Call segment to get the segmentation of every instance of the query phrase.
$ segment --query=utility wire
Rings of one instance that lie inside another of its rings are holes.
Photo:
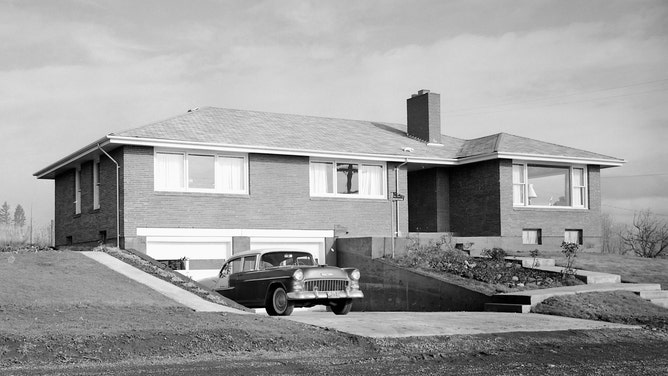
[[[631,211],[635,213],[641,211],[645,209],[637,210],[639,209],[632,209],[619,207],[605,204],[602,204],[602,206],[627,211]],[[653,215],[662,216],[668,217],[668,214],[658,213],[651,211],[652,216]]]
[[[624,178],[643,177],[664,176],[668,176],[668,173],[656,173],[654,174],[646,174],[630,175],[626,175],[606,176],[601,176],[602,179],[607,179]]]
[[[603,92],[622,89],[632,87],[657,84],[658,83],[662,84],[668,82],[668,78],[635,83],[619,86],[606,88],[587,91],[577,92],[540,98],[527,99],[525,100],[508,102],[468,108],[458,110],[444,111],[447,114],[452,114],[474,112],[483,109],[508,106],[543,101],[587,94]],[[643,92],[627,93],[624,96],[656,92],[665,90],[667,88],[658,88],[658,90],[652,90]],[[590,100],[605,99],[609,97],[601,97],[603,98],[589,99]],[[570,102],[562,102],[565,103],[572,103]]]
[[[668,90],[668,87],[651,90],[641,92],[629,93],[617,95],[610,96],[584,99],[551,103],[537,104],[533,106],[521,108],[512,108],[488,111],[476,112],[452,113],[448,114],[449,117],[456,117],[476,115],[486,114],[490,114],[502,112],[515,111],[520,111],[527,110],[544,107],[548,107],[576,103],[580,103],[610,99],[630,96],[635,95],[645,94],[663,91]],[[507,106],[509,105],[497,106],[500,107]]]

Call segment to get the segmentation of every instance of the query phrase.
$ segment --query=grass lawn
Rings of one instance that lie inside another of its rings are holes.
[[[663,259],[659,258],[653,259],[613,254],[593,253],[579,252],[576,257],[574,267],[579,269],[616,274],[620,275],[623,282],[642,283],[657,283],[661,284],[662,288],[668,290],[668,259]],[[539,257],[544,258],[551,258],[555,259],[558,266],[565,266],[566,262],[564,255],[558,251],[552,252],[541,252]],[[519,256],[529,256],[527,252],[510,253]]]

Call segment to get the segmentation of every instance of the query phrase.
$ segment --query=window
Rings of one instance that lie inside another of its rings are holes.
[[[101,244],[106,244],[107,240],[107,234],[106,230],[101,230],[103,231],[99,231],[98,239],[98,243]]]
[[[199,153],[175,152],[156,152],[154,166],[155,190],[162,191],[203,192],[222,193],[243,194],[247,193],[247,179],[246,156],[233,156]]]
[[[587,180],[584,167],[537,165],[518,163],[514,163],[512,168],[513,188],[513,205],[518,206],[557,207],[567,207],[582,208],[586,207]]]
[[[249,257],[245,257],[243,263],[243,271],[250,271],[255,269],[256,257],[257,256],[247,256]]]
[[[571,243],[573,243],[581,245],[583,244],[583,233],[581,229],[566,229],[564,233],[564,242]]]
[[[100,161],[96,160],[93,164],[93,209],[100,209]]]
[[[534,244],[538,245],[542,244],[542,242],[541,229],[523,229],[522,234],[522,238],[523,244]]]
[[[385,198],[386,193],[385,165],[383,164],[337,161],[312,161],[310,164],[310,187],[312,196],[354,197],[369,198]]]
[[[78,168],[75,171],[75,214],[80,214],[81,212],[81,193],[82,195],[81,188],[81,170],[82,169]]]

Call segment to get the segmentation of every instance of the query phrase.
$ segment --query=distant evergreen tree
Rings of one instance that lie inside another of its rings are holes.
[[[11,223],[10,220],[10,208],[6,201],[5,201],[1,207],[0,208],[0,224],[3,224],[8,225]]]
[[[15,208],[14,214],[14,218],[13,222],[15,226],[22,227],[25,225],[26,219],[24,210],[20,204]]]

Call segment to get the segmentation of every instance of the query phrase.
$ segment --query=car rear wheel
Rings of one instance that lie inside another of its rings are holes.
[[[337,315],[344,315],[348,314],[351,310],[352,306],[352,299],[340,299],[342,300],[334,301],[330,306],[330,307],[333,313]]]
[[[272,289],[266,300],[267,300],[265,305],[267,313],[272,316],[289,316],[293,311],[294,307],[294,303],[290,302],[285,291],[282,287],[277,287]]]

